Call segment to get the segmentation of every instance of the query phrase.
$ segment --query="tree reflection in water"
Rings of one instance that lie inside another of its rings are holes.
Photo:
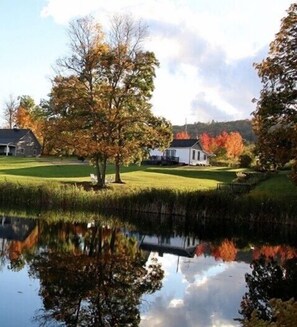
[[[161,288],[161,283],[163,276],[163,271],[157,261],[152,261],[149,265],[145,266],[147,258],[139,249],[136,240],[127,237],[116,228],[95,226],[80,239],[75,240],[78,246],[67,248],[62,251],[53,246],[47,248],[34,258],[30,265],[30,271],[31,275],[40,279],[40,294],[43,299],[44,309],[35,318],[41,326],[47,326],[61,324],[68,326],[138,326],[140,321],[139,305],[142,294],[154,292]]]
[[[271,305],[270,299],[279,299],[282,301],[287,301],[290,299],[297,299],[297,258],[292,258],[280,263],[272,257],[268,258],[262,255],[259,259],[253,261],[251,265],[253,270],[251,274],[246,274],[246,279],[248,291],[243,297],[241,304],[241,309],[240,314],[242,314],[245,322],[247,322],[256,314],[257,318],[263,321],[276,321],[275,313]]]

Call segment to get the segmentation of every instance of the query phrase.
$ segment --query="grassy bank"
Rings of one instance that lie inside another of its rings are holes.
[[[261,223],[268,222],[287,224],[294,224],[297,216],[297,188],[290,181],[286,173],[275,174],[270,178],[257,186],[248,194],[237,196],[228,192],[216,192],[216,185],[220,182],[229,183],[236,177],[236,170],[226,168],[178,167],[145,167],[133,166],[124,168],[122,176],[125,184],[118,185],[111,183],[108,188],[100,191],[90,190],[86,192],[80,183],[85,182],[90,185],[89,173],[94,171],[89,165],[72,160],[13,158],[0,158],[0,204],[2,208],[13,207],[28,211],[33,210],[39,212],[49,210],[97,212],[113,209],[127,212],[144,212],[158,214],[169,214],[178,215],[202,221],[211,220],[226,220],[239,223],[245,221]],[[107,172],[112,176],[114,167],[110,166]]]
[[[279,199],[272,199],[264,197],[258,198],[251,194],[237,197],[230,193],[212,190],[206,191],[189,191],[162,189],[137,189],[124,192],[117,190],[108,189],[100,191],[86,191],[78,186],[53,183],[43,184],[25,184],[2,182],[0,186],[0,208],[7,208],[11,207],[30,212],[43,212],[52,210],[67,211],[76,211],[90,213],[99,213],[108,210],[116,210],[122,213],[145,213],[175,215],[186,217],[190,219],[208,222],[213,220],[218,221],[228,221],[236,223],[250,222],[257,223],[269,223],[296,224],[297,202]]]

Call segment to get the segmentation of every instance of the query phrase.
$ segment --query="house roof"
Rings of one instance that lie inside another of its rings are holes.
[[[36,220],[32,219],[28,219],[13,217],[2,217],[2,221],[0,225],[0,239],[4,239],[20,241],[24,241],[30,234],[35,227],[36,225]]]
[[[168,254],[172,254],[178,256],[186,257],[190,258],[194,257],[196,247],[192,247],[186,248],[176,247],[168,245],[145,243],[141,243],[140,246],[141,249],[146,251],[153,252],[157,252],[160,254],[166,253]]]
[[[17,142],[31,130],[29,129],[20,129],[15,128],[11,129],[0,129],[0,144],[16,143]]]
[[[201,147],[198,139],[174,139],[170,145],[171,148],[175,147],[178,148],[188,148],[192,147],[196,144],[198,143],[200,147]]]

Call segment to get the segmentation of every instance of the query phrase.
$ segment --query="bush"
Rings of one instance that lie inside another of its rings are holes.
[[[239,166],[242,168],[249,168],[251,166],[252,160],[253,160],[251,156],[247,154],[244,154],[239,157]]]

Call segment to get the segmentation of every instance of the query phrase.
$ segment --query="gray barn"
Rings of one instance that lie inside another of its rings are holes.
[[[0,155],[13,156],[37,156],[41,154],[41,146],[34,134],[30,129],[22,129],[15,128],[11,129],[0,129]]]

